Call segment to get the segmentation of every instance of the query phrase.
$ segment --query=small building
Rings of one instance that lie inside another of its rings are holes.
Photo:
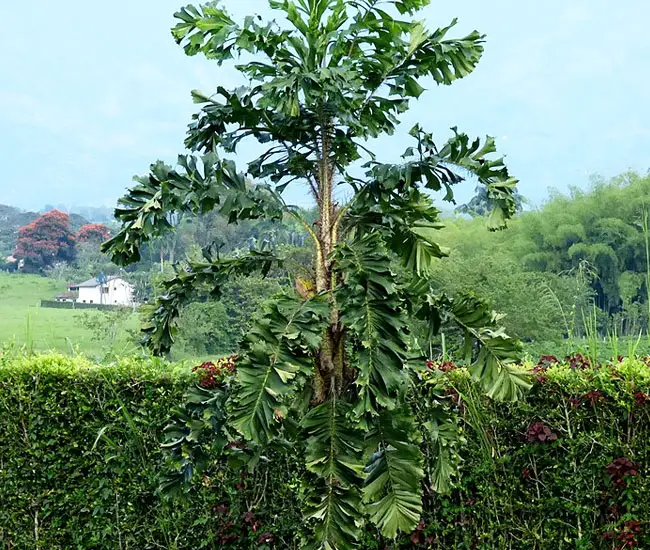
[[[119,276],[111,276],[107,277],[102,276],[80,283],[73,283],[68,285],[68,291],[57,295],[55,299],[60,302],[71,302],[102,305],[107,305],[130,306],[134,305],[133,295],[134,289],[133,285]]]
[[[4,262],[8,267],[8,271],[16,271],[22,269],[24,266],[24,259],[19,259],[21,260],[16,259],[12,254],[4,258]],[[2,258],[0,258],[0,263],[2,263]]]

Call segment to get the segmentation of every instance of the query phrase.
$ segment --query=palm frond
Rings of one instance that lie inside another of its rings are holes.
[[[407,379],[404,369],[409,340],[403,303],[395,287],[393,274],[390,267],[390,259],[378,234],[373,233],[341,246],[337,252],[338,267],[343,277],[343,284],[335,291],[341,312],[340,322],[349,330],[351,343],[355,353],[353,363],[358,372],[356,383],[360,399],[356,410],[359,415],[367,413],[376,414],[381,407],[394,408],[398,397],[406,388]]]
[[[314,356],[329,318],[329,304],[319,295],[305,301],[296,296],[282,295],[265,305],[263,315],[255,322],[246,338],[243,356],[237,368],[237,384],[232,403],[230,422],[243,436],[260,444],[265,444],[276,435],[288,411],[286,400],[289,395],[297,391],[304,380],[313,374]]]
[[[239,220],[263,218],[270,219],[282,219],[284,205],[272,188],[264,184],[249,186],[243,173],[238,173],[234,162],[220,159],[215,153],[209,153],[201,157],[181,154],[178,158],[179,170],[175,169],[159,161],[152,165],[149,176],[133,178],[137,182],[119,201],[114,217],[122,224],[122,229],[111,239],[102,245],[102,251],[110,255],[112,261],[119,265],[128,265],[140,261],[140,249],[143,244],[172,230],[173,226],[170,222],[170,215],[175,212],[199,214],[208,212],[216,208],[232,223]]]
[[[306,517],[317,521],[314,527],[315,542],[311,548],[326,549],[343,549],[352,547],[360,533],[355,520],[358,516],[361,505],[359,488],[362,483],[363,465],[362,455],[363,441],[361,433],[353,427],[350,420],[351,405],[338,400],[334,394],[331,399],[312,409],[303,419],[302,426],[307,437],[306,469],[317,477],[310,485],[306,502]]]
[[[142,330],[144,334],[143,343],[156,354],[160,355],[169,352],[173,344],[177,328],[176,324],[182,307],[203,294],[208,293],[213,297],[219,298],[222,286],[234,276],[246,276],[255,272],[268,273],[274,263],[280,263],[279,259],[267,252],[252,252],[248,255],[238,258],[221,259],[212,257],[210,250],[205,250],[203,261],[188,261],[183,265],[176,266],[176,275],[162,283],[162,294],[156,297],[154,304],[145,307],[148,319]]]
[[[385,411],[380,414],[368,435],[367,442],[370,448],[375,449],[366,468],[367,475],[363,493],[370,519],[381,531],[385,537],[394,538],[398,532],[411,532],[419,521],[422,510],[420,482],[424,476],[422,467],[423,457],[418,445],[420,440],[412,417],[402,409],[391,412]]]
[[[486,302],[470,294],[451,299],[443,296],[427,296],[417,312],[417,317],[428,322],[430,326],[430,336],[435,335],[443,322],[453,322],[465,333],[465,343],[466,357],[471,375],[479,382],[489,397],[502,401],[514,401],[520,398],[524,392],[531,388],[530,373],[519,366],[522,356],[522,343],[507,335],[498,323],[502,316],[491,310]],[[472,352],[473,344],[479,349],[473,358]]]

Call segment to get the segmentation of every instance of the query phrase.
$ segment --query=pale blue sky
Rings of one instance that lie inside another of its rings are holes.
[[[194,87],[210,93],[219,84],[227,86],[237,82],[237,75],[201,58],[187,58],[169,35],[173,12],[183,4],[177,0],[114,0],[107,2],[32,0],[27,3],[0,1],[3,29],[0,35],[0,157],[4,174],[0,183],[0,203],[40,209],[45,203],[90,206],[113,205],[136,173],[144,173],[152,160],[174,161],[182,146],[186,126],[194,109],[188,92]],[[387,160],[406,145],[405,132],[417,120],[443,140],[449,127],[455,125],[471,134],[494,134],[514,174],[521,179],[520,191],[535,202],[544,201],[549,187],[586,186],[593,172],[609,177],[631,168],[644,173],[650,166],[650,3],[643,0],[548,0],[542,3],[517,0],[434,2],[422,14],[429,27],[446,25],[454,15],[460,18],[457,36],[475,28],[488,35],[485,58],[473,75],[451,87],[429,89],[406,118],[402,133],[376,145]],[[268,15],[266,0],[225,0],[235,15],[257,12]],[[297,189],[290,198],[301,204],[307,200]],[[461,198],[471,196],[472,184],[466,185]]]

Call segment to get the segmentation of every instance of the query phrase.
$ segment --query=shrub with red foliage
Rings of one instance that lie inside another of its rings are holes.
[[[540,357],[536,366],[531,371],[536,374],[536,378],[539,383],[543,383],[547,381],[547,378],[544,374],[547,369],[554,365],[558,364],[560,362],[556,356],[552,355],[545,355]]]
[[[545,372],[545,370],[543,367],[537,366],[532,369],[532,372],[536,374],[536,378],[537,382],[541,384],[547,381],[548,377],[543,374],[541,374]]]
[[[70,216],[55,209],[40,216],[29,224],[20,228],[14,255],[18,259],[23,259],[27,270],[34,269],[42,269],[51,265],[58,261],[70,261],[74,259],[76,238],[70,229]]]
[[[605,401],[605,397],[598,389],[593,391],[589,392],[583,396],[583,401],[587,403],[593,408],[597,403]]]
[[[623,529],[619,534],[619,541],[623,544],[622,548],[631,547],[637,547],[639,544],[637,539],[637,535],[641,533],[641,522],[632,520],[625,522]]]
[[[544,370],[554,365],[559,364],[559,360],[556,356],[552,355],[544,355],[539,358],[536,368],[541,369],[539,370]]]
[[[580,407],[580,406],[582,403],[582,399],[579,397],[572,397],[574,398],[570,398],[569,401],[574,408]]]
[[[424,543],[428,545],[435,543],[435,537],[431,535],[425,536],[424,532],[426,525],[424,521],[420,520],[414,531],[410,534],[410,540],[413,545],[418,545]]]
[[[268,531],[261,531],[263,526],[261,522],[252,511],[248,510],[240,515],[234,510],[224,504],[220,504],[214,507],[219,534],[218,538],[220,545],[224,546],[236,543],[240,544],[244,541],[254,541],[257,546],[266,545],[271,545],[275,540],[274,534]]]
[[[557,434],[553,433],[551,429],[542,422],[536,422],[529,426],[527,433],[527,440],[532,443],[546,443],[551,442],[557,440]]]
[[[427,360],[426,365],[429,370],[433,370],[437,369],[443,372],[449,372],[455,370],[457,367],[453,361],[437,361]]]
[[[240,477],[241,477],[241,482],[234,485],[235,489],[240,490],[244,489],[246,484],[245,482],[248,477],[248,473],[247,472],[243,472]]]
[[[260,534],[257,540],[257,545],[268,544],[272,543],[274,540],[274,535],[269,532],[265,532]]]
[[[218,504],[220,505],[215,506],[214,511],[220,516],[224,516],[228,514],[229,512],[229,508],[227,505],[223,504]]]
[[[77,238],[80,243],[91,242],[101,243],[110,237],[110,231],[104,224],[96,223],[91,223],[82,226],[77,233]]]
[[[232,355],[230,356],[218,359],[216,364],[210,361],[205,362],[200,365],[193,367],[192,372],[198,373],[199,381],[199,386],[205,389],[211,389],[216,387],[218,382],[223,376],[232,374],[236,367],[237,355]]]
[[[216,365],[212,362],[208,361],[201,364],[193,368],[192,371],[198,373],[199,379],[199,386],[206,389],[214,388],[217,384],[217,378],[220,372]]]
[[[623,488],[627,487],[627,478],[633,477],[638,475],[638,464],[633,463],[629,458],[624,457],[620,457],[611,462],[607,467],[607,471],[614,484]]]
[[[591,359],[587,357],[580,353],[574,353],[576,354],[566,356],[565,360],[569,365],[570,368],[575,369],[579,369],[584,370],[592,367]]]
[[[621,528],[620,528],[615,531],[609,531],[603,534],[603,538],[606,540],[610,540],[615,542],[614,548],[617,550],[622,550],[626,548],[632,548],[640,546],[637,536],[641,533],[641,522],[634,520],[629,520],[624,523]]]
[[[259,523],[256,519],[252,511],[249,510],[243,514],[242,518],[245,524],[246,524],[251,528],[253,532],[257,532],[259,527]]]

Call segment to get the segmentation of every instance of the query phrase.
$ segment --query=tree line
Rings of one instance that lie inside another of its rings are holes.
[[[595,315],[595,327],[601,337],[610,334],[637,336],[648,331],[649,302],[649,244],[648,215],[650,204],[650,177],[630,172],[608,180],[595,177],[588,189],[571,187],[566,195],[553,190],[549,199],[542,207],[519,214],[503,233],[485,233],[480,229],[484,222],[480,217],[452,219],[441,233],[443,242],[452,247],[454,262],[440,263],[436,276],[447,285],[471,287],[492,298],[496,308],[509,314],[505,321],[513,333],[528,339],[551,340],[584,335],[584,317]]]

